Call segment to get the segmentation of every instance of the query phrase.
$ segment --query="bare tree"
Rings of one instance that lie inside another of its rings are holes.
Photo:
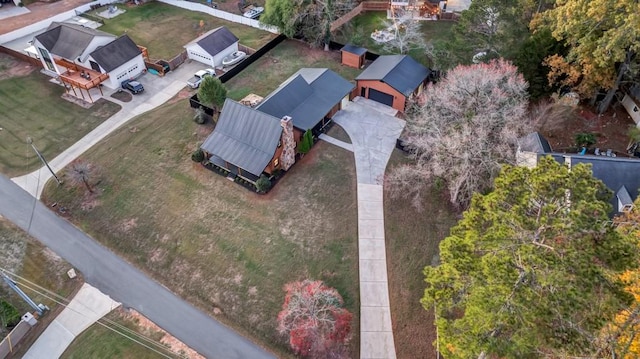
[[[527,84],[514,66],[504,60],[494,60],[489,63],[455,67],[439,83],[428,87],[425,95],[426,101],[407,121],[408,134],[406,140],[415,162],[397,168],[391,172],[387,179],[387,186],[393,195],[410,196],[415,207],[420,207],[421,192],[431,180],[439,179],[446,183],[452,204],[464,207],[470,202],[472,194],[490,189],[502,163],[515,163],[515,146],[517,138],[529,131],[530,125],[526,119],[527,97]]]
[[[95,193],[91,186],[89,182],[92,176],[94,168],[91,164],[85,161],[77,160],[72,162],[67,171],[67,175],[73,185],[84,185],[87,190],[91,193]]]
[[[426,47],[423,34],[420,28],[420,24],[418,21],[406,16],[396,19],[383,21],[384,26],[393,36],[393,38],[386,42],[385,41],[383,47],[386,51],[393,52],[398,51],[402,54],[406,54],[411,50]]]

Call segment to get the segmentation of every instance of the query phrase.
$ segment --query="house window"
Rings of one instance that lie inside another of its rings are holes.
[[[279,163],[279,159],[277,157],[275,160],[274,158],[273,165],[274,167],[278,167]]]
[[[132,67],[127,70],[128,74],[129,73],[133,72],[138,69],[138,65],[136,65]]]
[[[44,61],[47,67],[50,71],[55,71],[55,68],[47,50],[42,48],[39,48],[42,58]]]
[[[100,65],[95,62],[90,60],[89,62],[92,69],[97,72],[101,72],[100,69]]]
[[[634,106],[633,108],[633,112],[638,112],[639,110],[637,106]]]
[[[119,80],[126,76],[127,76],[127,72],[124,72],[122,73],[117,76],[117,80]]]

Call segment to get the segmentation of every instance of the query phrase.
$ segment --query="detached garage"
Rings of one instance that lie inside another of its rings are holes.
[[[224,26],[212,30],[200,36],[188,44],[184,46],[187,52],[188,58],[202,63],[213,68],[218,67],[222,67],[222,61],[227,56],[238,50],[238,45],[239,39]]]
[[[412,95],[421,93],[429,77],[431,71],[407,55],[390,55],[388,56],[380,56],[366,69],[356,78],[357,86],[357,93],[362,97],[370,99],[394,108],[395,109],[404,112],[407,99]]]

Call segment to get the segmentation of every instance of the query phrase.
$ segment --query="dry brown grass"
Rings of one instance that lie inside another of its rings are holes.
[[[83,159],[101,168],[103,174],[97,187],[102,193],[97,206],[90,210],[82,210],[83,190],[77,187],[47,187],[45,199],[68,208],[72,219],[97,239],[191,302],[223,321],[285,356],[287,352],[282,340],[275,332],[275,318],[282,305],[284,283],[305,278],[320,279],[341,292],[348,309],[357,315],[359,304],[358,294],[355,177],[352,154],[320,141],[304,159],[296,164],[267,196],[259,196],[192,162],[189,155],[212,129],[204,131],[191,120],[193,115],[185,99],[161,107],[131,122],[139,130],[120,129],[86,154]],[[354,319],[355,336],[352,347],[357,354],[359,323]]]
[[[450,207],[446,196],[440,191],[433,189],[423,197],[423,212],[417,212],[411,206],[410,201],[385,197],[385,229],[389,286],[394,336],[398,359],[436,358],[436,351],[432,344],[436,340],[433,312],[425,310],[419,302],[423,295],[425,285],[422,271],[425,266],[438,263],[439,242],[449,234],[449,229],[457,222],[457,215]],[[407,161],[404,155],[395,149],[390,161],[389,168]]]

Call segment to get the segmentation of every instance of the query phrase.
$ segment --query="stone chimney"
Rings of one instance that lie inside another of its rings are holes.
[[[280,157],[280,163],[283,170],[288,170],[295,162],[295,149],[296,143],[294,137],[292,118],[288,116],[284,116],[281,120],[281,126],[283,129],[281,140],[281,145],[283,146],[283,150]]]

